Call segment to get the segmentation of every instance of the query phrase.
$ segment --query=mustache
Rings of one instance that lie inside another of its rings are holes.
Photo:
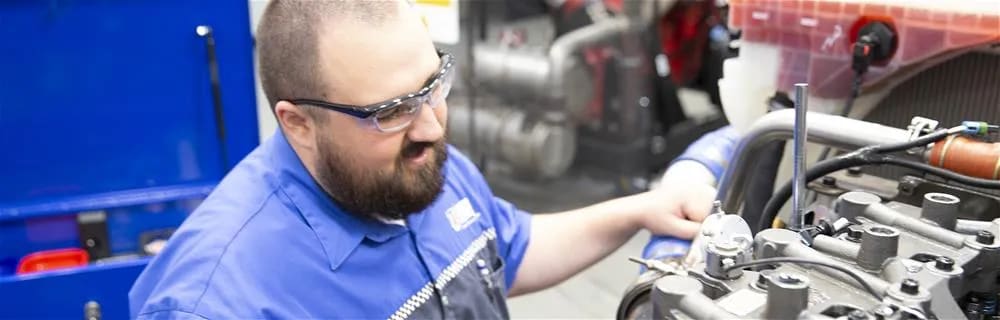
[[[443,144],[443,140],[432,142],[409,142],[405,145],[401,151],[401,157],[406,158],[413,157],[418,155],[425,150],[429,148],[432,148],[439,144]]]

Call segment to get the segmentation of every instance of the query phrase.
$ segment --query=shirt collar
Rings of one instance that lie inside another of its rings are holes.
[[[272,166],[277,172],[277,183],[316,234],[329,260],[331,270],[336,270],[358,246],[365,237],[376,242],[383,242],[408,231],[405,226],[394,225],[361,218],[344,211],[322,190],[306,169],[279,128],[270,141]]]

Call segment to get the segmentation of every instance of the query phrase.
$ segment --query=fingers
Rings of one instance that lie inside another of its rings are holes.
[[[669,229],[668,234],[678,238],[687,239],[692,239],[699,232],[701,223],[697,222],[691,221],[678,218],[679,219],[674,219],[672,228]]]
[[[712,205],[716,194],[716,190],[709,186],[692,186],[693,189],[687,194],[687,199],[683,200],[682,212],[683,216],[690,220],[700,222],[704,220],[706,216],[711,213]]]

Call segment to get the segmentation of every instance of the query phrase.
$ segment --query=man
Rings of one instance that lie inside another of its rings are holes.
[[[532,216],[493,196],[479,172],[464,156],[444,143],[447,108],[445,100],[456,72],[454,57],[435,49],[419,17],[404,1],[272,1],[266,9],[257,33],[262,84],[281,129],[233,169],[194,213],[188,218],[136,282],[129,296],[133,318],[296,318],[483,319],[507,317],[505,298],[553,286],[609,254],[642,228],[659,233],[691,238],[709,208],[713,193],[709,187],[679,186],[627,197],[564,213]]]

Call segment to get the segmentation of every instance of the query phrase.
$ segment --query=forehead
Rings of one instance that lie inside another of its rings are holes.
[[[399,14],[375,23],[353,19],[328,23],[319,32],[319,65],[327,86],[325,97],[333,102],[356,105],[365,105],[379,102],[419,90],[424,83],[439,67],[439,59],[432,43],[421,21],[409,10],[401,9]]]

